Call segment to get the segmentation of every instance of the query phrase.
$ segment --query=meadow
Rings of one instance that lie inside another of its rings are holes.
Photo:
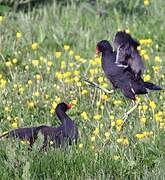
[[[3,139],[0,143],[0,179],[114,179],[165,179],[165,90],[152,92],[146,95],[136,97],[139,105],[129,117],[127,123],[122,127],[124,113],[132,107],[131,101],[123,96],[121,92],[117,90],[112,94],[107,94],[100,90],[89,86],[82,78],[87,78],[107,89],[111,90],[112,86],[105,77],[101,67],[101,58],[95,56],[95,49],[98,41],[106,39],[112,42],[115,34],[118,30],[125,30],[133,35],[141,43],[139,50],[145,61],[146,69],[143,76],[144,80],[153,82],[165,88],[165,53],[165,23],[164,19],[165,9],[165,0],[127,0],[123,1],[117,0],[101,0],[99,1],[81,1],[72,1],[66,4],[54,1],[50,4],[40,5],[35,8],[15,11],[11,8],[0,16],[0,102],[0,134],[15,128],[32,126],[44,124],[58,126],[60,122],[54,112],[57,104],[62,101],[74,104],[68,114],[76,123],[79,129],[79,137],[78,144],[64,149],[55,149],[51,148],[45,152],[39,152],[44,137],[40,135],[32,150],[28,151],[28,142]]]

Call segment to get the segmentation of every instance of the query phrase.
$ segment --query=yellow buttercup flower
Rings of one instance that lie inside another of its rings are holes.
[[[116,122],[117,127],[118,126],[122,125],[123,121],[122,119],[117,119]]]
[[[144,117],[143,116],[140,120],[141,123],[144,124],[146,123],[146,118]]]
[[[33,101],[27,101],[28,108],[34,108],[35,105]]]
[[[55,143],[53,141],[49,141],[50,146],[51,145]]]
[[[138,133],[140,134],[136,134],[135,137],[138,139],[143,139],[145,137],[143,133]]]
[[[83,144],[81,142],[79,145],[80,150],[81,149],[83,148]]]
[[[40,95],[41,94],[37,91],[33,93],[34,96],[39,97]]]
[[[70,50],[69,53],[70,56],[74,55],[74,51],[72,50]]]
[[[93,134],[97,136],[99,133],[100,132],[99,127],[96,127],[94,131],[93,130]]]
[[[79,61],[81,57],[79,55],[75,55],[75,59],[78,61]]]
[[[21,140],[21,142],[20,140],[21,144],[27,145],[28,144],[29,146],[30,142],[26,140]]]
[[[49,60],[47,63],[50,68],[53,64],[53,62]]]
[[[29,86],[32,85],[32,80],[28,80],[28,84]]]
[[[39,64],[39,60],[32,60],[32,65],[34,66],[38,66]]]
[[[109,140],[110,134],[109,132],[105,132],[105,134],[104,134],[107,140],[108,138]]]
[[[101,115],[98,114],[93,117],[95,121],[96,120],[97,121],[101,119]]]
[[[38,47],[38,43],[34,42],[35,43],[32,43],[31,47],[33,50],[37,50],[39,46]]]
[[[88,116],[86,112],[85,111],[81,113],[81,117],[85,120],[89,119],[88,118]]]
[[[148,54],[144,54],[143,56],[144,60],[147,60],[145,61],[149,60],[149,55]]]
[[[14,129],[18,127],[18,126],[17,122],[13,122],[12,124],[12,128],[14,128]]]
[[[56,51],[58,52],[55,52],[55,56],[57,59],[61,57],[62,53],[60,51]]]
[[[68,45],[64,45],[64,48],[67,52],[70,48],[70,46]]]
[[[22,37],[22,33],[21,32],[17,32],[16,35],[17,40],[18,39]]]
[[[36,80],[41,80],[41,75],[37,74],[35,76]]]
[[[144,0],[144,5],[147,6],[148,6],[150,2],[148,1],[150,0]]]
[[[4,16],[0,16],[0,21],[1,23],[4,19]]]
[[[111,158],[114,160],[119,160],[120,158],[120,156],[119,155],[115,155]]]
[[[83,95],[88,94],[88,91],[84,89],[83,89],[81,93]]]
[[[12,60],[13,64],[15,64],[19,61],[15,58]]]
[[[160,63],[161,61],[161,60],[160,56],[155,56],[155,61]]]
[[[93,137],[92,135],[91,140],[93,143],[96,139],[96,137],[94,136]]]
[[[150,101],[150,103],[149,104],[152,109],[155,109],[156,107],[156,105],[154,101]]]
[[[151,77],[150,79],[150,75],[146,75],[145,74],[144,79],[145,82],[150,81]]]
[[[12,65],[11,61],[8,61],[5,63],[7,67],[11,67]]]
[[[112,120],[111,125],[113,128],[116,124],[116,122],[114,121],[113,122]]]

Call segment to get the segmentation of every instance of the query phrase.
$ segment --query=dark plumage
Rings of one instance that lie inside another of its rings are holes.
[[[8,132],[1,136],[0,135],[0,140],[3,137],[11,138],[15,138],[21,140],[27,141],[31,144],[29,144],[31,148],[32,146],[37,138],[38,138],[38,132],[44,127],[46,126],[38,126],[40,127],[35,127],[21,128],[15,129]]]
[[[41,132],[44,136],[44,141],[43,148],[47,147],[49,141],[53,141],[53,144],[57,147],[63,147],[67,142],[70,144],[74,143],[73,142],[77,143],[78,135],[78,129],[76,125],[69,117],[66,113],[67,110],[71,108],[71,106],[64,103],[61,103],[57,105],[56,109],[56,113],[61,122],[61,125],[58,127],[57,128],[53,127],[45,127],[41,129]]]
[[[158,86],[148,82],[144,82],[142,78],[140,76],[137,80],[135,77],[135,75],[130,66],[127,67],[129,68],[126,68],[122,66],[118,66],[116,63],[116,52],[114,52],[110,44],[107,40],[101,40],[97,45],[97,52],[102,52],[102,67],[106,76],[110,81],[112,84],[114,88],[119,88],[126,97],[131,99],[135,100],[135,95],[138,94],[144,94],[148,93],[147,89],[156,90],[161,90],[161,87]]]
[[[116,61],[117,64],[127,65],[130,66],[134,73],[135,73],[135,77],[140,77],[141,73],[145,69],[144,65],[144,61],[142,57],[140,55],[137,49],[138,46],[140,45],[138,41],[132,38],[130,34],[129,34],[124,31],[120,31],[116,33],[113,44],[114,50],[117,52]]]
[[[55,127],[49,126],[44,125],[36,127],[20,128],[10,131],[1,136],[0,135],[0,139],[3,137],[16,138],[22,140],[24,140],[29,141],[30,145],[31,148],[32,146],[38,137],[38,134],[40,131],[43,136],[44,136],[43,149],[46,148],[49,142],[49,141],[53,141],[53,145],[56,147],[63,147],[66,143],[68,141],[70,145],[73,142],[77,143],[78,135],[78,129],[74,122],[72,121],[66,113],[67,110],[71,108],[71,105],[65,104],[66,103],[61,103],[57,105],[56,109],[56,113],[61,122],[61,124],[59,127]]]

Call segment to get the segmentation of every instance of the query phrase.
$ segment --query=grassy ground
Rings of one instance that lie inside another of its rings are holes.
[[[54,112],[57,103],[62,101],[71,102],[75,104],[68,114],[77,124],[79,128],[79,140],[78,145],[69,147],[66,150],[52,149],[46,152],[38,153],[43,138],[40,136],[33,148],[33,151],[29,152],[27,142],[13,142],[9,140],[4,140],[0,142],[0,179],[113,179],[163,179],[165,176],[164,167],[165,169],[165,135],[164,131],[165,125],[165,95],[164,91],[158,92],[151,92],[148,96],[139,96],[139,106],[129,118],[129,122],[121,129],[123,115],[128,109],[132,107],[131,101],[127,99],[117,90],[110,96],[97,89],[93,89],[83,82],[81,78],[86,77],[100,84],[107,89],[113,88],[105,78],[100,65],[100,59],[95,57],[95,47],[97,42],[102,39],[107,39],[112,41],[114,35],[118,29],[126,29],[141,42],[141,52],[145,60],[147,69],[144,75],[145,80],[150,80],[164,87],[165,83],[164,53],[165,47],[165,34],[163,30],[165,29],[164,13],[165,1],[161,0],[153,1],[149,1],[149,5],[145,6],[142,1],[127,1],[121,6],[122,1],[117,1],[99,1],[94,5],[85,2],[77,5],[75,3],[65,6],[60,6],[55,3],[26,12],[11,12],[0,18],[0,120],[1,124],[0,129],[1,134],[13,128],[44,124],[55,125],[59,124]]]

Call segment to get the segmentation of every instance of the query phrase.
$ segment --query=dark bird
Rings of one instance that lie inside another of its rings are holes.
[[[71,145],[73,142],[77,143],[78,135],[78,129],[76,125],[70,118],[66,113],[67,110],[71,108],[71,105],[69,104],[61,103],[59,104],[58,104],[55,111],[57,115],[61,122],[61,124],[60,126],[56,128],[57,127],[43,127],[41,130],[42,135],[43,133],[44,138],[43,149],[45,149],[50,141],[52,141],[56,148],[57,147],[64,147],[66,143],[69,143]]]
[[[117,53],[116,58],[116,62],[119,66],[121,65],[125,65],[125,67],[129,66],[135,74],[136,79],[137,78],[140,77],[141,73],[143,72],[145,68],[144,65],[144,61],[139,52],[137,48],[140,44],[137,40],[133,39],[130,34],[129,34],[124,31],[120,31],[116,33],[113,44],[114,51],[118,52]]]
[[[102,40],[97,44],[96,51],[97,54],[101,52],[102,53],[102,57],[101,59],[102,63],[102,67],[106,76],[112,84],[114,88],[119,88],[126,97],[131,99],[135,100],[135,95],[138,94],[144,94],[148,93],[147,89],[154,90],[161,90],[161,87],[149,82],[144,82],[144,81],[141,77],[141,76],[137,79],[136,80],[135,75],[130,66],[126,69],[122,66],[118,66],[116,63],[116,56],[117,56],[116,52],[113,51],[112,47],[108,41],[106,40]]]
[[[68,140],[69,144],[72,144],[73,142],[77,143],[78,135],[78,129],[76,125],[69,117],[66,113],[67,110],[71,108],[71,105],[63,103],[61,103],[57,105],[56,109],[56,113],[61,122],[61,124],[59,127],[55,127],[43,125],[41,126],[35,127],[19,128],[8,132],[1,136],[0,135],[0,139],[4,137],[11,138],[16,138],[20,140],[25,140],[29,142],[30,147],[32,147],[32,146],[38,137],[38,133],[41,132],[41,133],[44,137],[44,140],[42,149],[45,149],[51,140],[53,143],[54,147],[64,147]]]
[[[3,137],[11,138],[15,138],[21,140],[30,142],[29,143],[30,147],[32,147],[32,146],[38,137],[38,134],[40,130],[44,127],[46,126],[39,126],[37,127],[33,127],[19,128],[12,130],[8,132],[1,136],[0,135],[0,140]]]

